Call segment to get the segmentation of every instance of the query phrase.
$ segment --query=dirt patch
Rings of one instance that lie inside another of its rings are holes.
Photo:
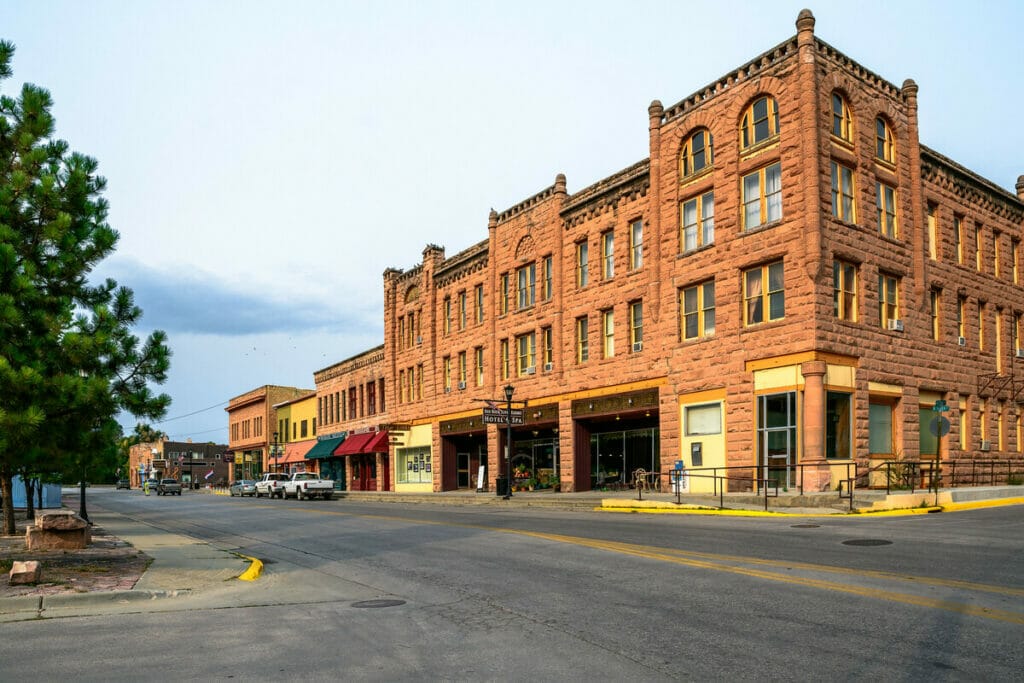
[[[99,592],[132,589],[151,562],[151,558],[124,541],[107,533],[98,525],[92,526],[92,542],[87,548],[79,550],[26,550],[25,531],[29,523],[24,517],[24,513],[16,513],[16,536],[0,536],[0,598],[17,596]],[[13,561],[36,560],[41,563],[41,581],[35,585],[9,585],[8,577]]]

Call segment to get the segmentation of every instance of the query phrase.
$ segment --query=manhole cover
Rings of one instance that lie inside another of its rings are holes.
[[[352,606],[358,608],[381,608],[399,606],[405,604],[405,600],[389,599],[378,599],[374,600],[367,600],[353,603]]]
[[[820,526],[821,525],[813,524],[795,524],[797,525],[792,525],[792,528],[819,528]]]
[[[892,544],[891,541],[880,539],[852,539],[841,542],[845,545],[856,546],[883,546]]]

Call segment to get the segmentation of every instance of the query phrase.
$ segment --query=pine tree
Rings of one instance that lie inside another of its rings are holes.
[[[57,472],[83,471],[96,458],[108,457],[120,432],[111,426],[120,410],[148,419],[163,416],[171,400],[166,394],[154,395],[149,384],[165,382],[171,356],[163,331],[155,331],[142,344],[132,332],[143,312],[134,304],[132,291],[109,279],[95,286],[87,278],[97,264],[113,252],[119,235],[106,222],[105,180],[97,174],[96,160],[70,150],[67,143],[53,137],[55,129],[49,91],[26,83],[17,97],[0,96],[0,493],[3,497],[3,534],[14,534],[11,476],[20,469]],[[11,76],[12,43],[0,40],[0,85]]]

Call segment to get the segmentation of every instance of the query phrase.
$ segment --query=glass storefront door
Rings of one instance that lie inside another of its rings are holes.
[[[781,489],[787,489],[795,486],[795,466],[797,442],[797,428],[796,391],[776,394],[758,396],[757,402],[758,446],[758,463],[761,473],[760,477],[769,482],[773,482]]]

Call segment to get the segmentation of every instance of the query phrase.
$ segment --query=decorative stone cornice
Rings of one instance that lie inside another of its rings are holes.
[[[484,240],[448,259],[438,267],[434,280],[437,287],[444,287],[467,276],[485,269],[488,264],[488,258],[489,240]]]
[[[951,192],[964,200],[965,203],[978,205],[993,213],[1014,223],[1021,223],[1024,219],[1024,202],[1013,194],[931,149],[921,145],[921,167],[923,180]]]
[[[385,359],[384,346],[381,345],[314,372],[314,381],[318,384],[324,381],[348,374],[375,364],[383,364]]]
[[[648,158],[637,163],[572,195],[564,209],[560,212],[563,218],[564,228],[570,228],[596,216],[613,209],[622,201],[633,201],[646,195],[650,185],[649,172],[650,163]]]

